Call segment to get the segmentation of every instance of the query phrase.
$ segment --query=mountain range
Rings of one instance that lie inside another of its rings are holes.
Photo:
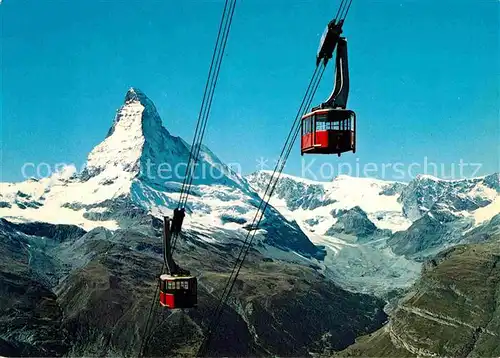
[[[414,297],[437,294],[429,280],[443,289],[442,295],[457,295],[470,304],[469,296],[446,277],[455,260],[473,260],[474,249],[488,254],[484,266],[495,265],[500,207],[499,173],[478,178],[450,181],[422,175],[407,183],[341,176],[329,182],[316,182],[283,174],[279,180],[253,246],[209,351],[211,355],[288,355],[329,354],[346,348],[348,353],[431,355],[498,351],[488,348],[498,332],[495,294],[482,304],[493,313],[479,320],[457,318],[445,310],[454,303],[430,308],[421,307]],[[104,140],[90,152],[82,173],[70,166],[47,178],[32,178],[20,183],[0,183],[0,249],[6,259],[0,265],[0,354],[48,356],[73,355],[137,355],[161,260],[161,217],[170,215],[179,198],[185,167],[192,149],[184,140],[171,134],[163,125],[153,102],[139,89],[130,88]],[[234,172],[206,147],[201,147],[176,260],[199,276],[199,309],[184,312],[155,310],[153,334],[147,340],[145,353],[149,355],[193,355],[204,335],[210,310],[215,306],[272,173],[263,171],[244,176]],[[426,325],[403,338],[401,332],[434,314],[456,327],[481,327],[471,350],[447,350],[439,343],[422,346],[416,344],[437,327]],[[493,293],[499,282],[488,272],[469,281]],[[378,337],[381,346],[363,343],[369,333]]]

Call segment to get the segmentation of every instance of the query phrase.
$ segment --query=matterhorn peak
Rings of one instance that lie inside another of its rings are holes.
[[[112,126],[104,140],[94,148],[88,156],[85,170],[82,177],[86,180],[98,176],[101,182],[112,182],[113,178],[126,176],[132,179],[140,179],[161,186],[170,181],[183,182],[185,169],[190,157],[190,146],[182,139],[172,135],[163,127],[161,119],[153,102],[140,90],[136,88],[130,88],[126,93],[123,105],[118,109]],[[206,147],[202,146],[199,155],[199,167],[195,169],[195,184],[210,184],[215,183],[229,185],[246,186],[245,182],[225,165]]]
[[[162,144],[165,138],[170,136],[169,132],[162,126],[162,122],[154,104],[142,91],[136,88],[130,88],[126,93],[123,105],[118,109],[113,123],[104,141],[95,147],[88,156],[86,170],[91,176],[95,175],[110,167],[116,168],[120,168],[127,172],[138,172],[145,149],[150,153],[156,151],[153,149],[161,150],[161,148],[151,148],[151,144]]]
[[[144,106],[150,106],[154,107],[154,105],[152,101],[139,89],[138,88],[130,87],[126,94],[124,103],[127,104],[135,102],[139,102],[140,103]]]
[[[114,122],[108,134],[108,136],[112,135],[117,125],[122,124],[126,126],[131,120],[140,122],[142,130],[146,128],[153,129],[157,131],[166,130],[166,129],[162,127],[162,123],[154,104],[140,89],[132,87],[126,92],[124,103],[120,109],[118,109]],[[127,119],[123,122],[121,121]]]

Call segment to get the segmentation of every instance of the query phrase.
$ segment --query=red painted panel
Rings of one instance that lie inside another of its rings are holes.
[[[313,140],[313,133],[309,133],[302,136],[302,149],[306,149],[313,146],[314,145]]]
[[[316,131],[316,144],[318,148],[328,148],[329,144],[329,131],[323,130],[325,131]]]
[[[166,298],[166,306],[170,308],[175,308],[175,295],[173,294],[165,294]]]
[[[175,299],[174,294],[165,293],[160,291],[160,304],[169,308],[175,308]]]
[[[165,292],[164,294],[161,290],[160,292],[160,303],[162,306],[166,306],[166,305]]]

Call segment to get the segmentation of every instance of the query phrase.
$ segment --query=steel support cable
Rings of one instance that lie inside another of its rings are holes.
[[[157,283],[156,287],[155,292],[151,301],[151,304],[146,323],[146,325],[141,341],[138,357],[142,357],[143,350],[144,348],[144,344],[146,340],[146,337],[148,337],[150,333],[149,328],[152,315],[155,305],[156,297],[158,297],[159,289],[159,283]],[[160,270],[158,277],[162,274],[165,266],[165,264],[163,263]]]
[[[344,11],[342,16],[341,17],[342,21],[345,21],[346,18],[350,9],[353,0],[347,0],[349,1],[349,5],[347,6],[345,11]]]
[[[302,112],[305,103],[305,99],[306,99],[311,87],[315,82],[315,80],[319,66],[317,66],[315,70],[307,88],[306,93],[298,110],[297,115]],[[230,278],[234,274],[238,262],[241,258],[242,253],[245,252],[243,248],[246,244],[250,235],[250,231],[249,230],[241,248],[235,264],[231,273]],[[258,207],[251,225],[250,226],[252,229],[258,217],[258,215],[264,204],[263,200],[261,200]],[[280,154],[279,158],[281,158],[285,152],[287,144],[292,137],[292,131],[289,132],[282,150]],[[279,159],[271,176],[271,181],[274,176],[279,165],[280,160]],[[224,296],[229,285],[229,281],[228,281],[223,291],[221,297],[225,297]],[[269,188],[268,186],[265,191],[264,196],[266,195]],[[294,124],[296,120],[295,118]]]
[[[223,312],[223,308],[227,301],[230,295],[242,266],[251,246],[254,236],[267,208],[268,204],[280,175],[285,165],[291,149],[296,139],[296,126],[300,127],[300,120],[302,116],[308,108],[319,84],[324,71],[324,65],[322,71],[318,72],[319,66],[317,66],[310,81],[292,126],[292,128],[289,132],[278,161],[272,175],[250,227],[253,231],[249,231],[241,248],[237,259],[217,306],[213,311],[211,323],[207,334],[198,351],[198,355],[204,355],[208,346],[211,336],[217,327],[220,319]],[[276,172],[279,176],[273,181]],[[265,200],[268,195],[269,199]]]
[[[319,85],[322,77],[326,68],[326,63],[316,80],[314,80],[318,67],[316,69],[308,88],[314,83],[312,91],[307,90],[302,103],[295,121],[289,134],[292,134],[292,140],[288,143],[288,137],[282,152],[285,151],[285,156],[280,155],[280,159],[278,161],[262,199],[251,226],[253,232],[248,234],[242,247],[243,257],[238,256],[236,267],[236,271],[233,270],[224,290],[223,294],[215,311],[215,316],[213,320],[211,326],[205,339],[199,349],[198,355],[203,355],[206,351],[212,332],[216,329],[222,313],[225,304],[231,293],[245,259],[250,249],[258,227],[263,217],[276,186],[280,176],[299,133],[300,133],[300,123],[299,119],[304,115],[310,106]],[[345,20],[353,0],[348,3],[343,0],[336,17],[341,13],[341,19]],[[274,181],[274,175],[278,173],[277,177]],[[263,203],[265,208],[260,210]],[[306,105],[303,108],[304,101]],[[250,241],[247,240],[250,236]]]
[[[225,51],[236,5],[236,1],[226,0],[226,4],[225,11],[227,6],[227,2],[231,1],[227,10],[227,15],[221,22],[221,27],[224,22],[224,28],[221,39],[218,38],[218,42],[220,39],[221,46],[214,49],[215,66],[213,74],[210,79],[209,91],[205,102],[205,106],[201,107],[200,113],[202,120],[198,140],[193,142],[190,156],[192,165],[186,169],[185,184],[183,192],[181,192],[179,203],[179,207],[184,207],[186,204],[190,193],[190,189],[193,179],[193,174],[201,148],[212,105],[216,87]]]
[[[255,235],[255,231],[248,233],[244,244],[239,254],[243,253],[243,258],[239,256],[235,266],[236,272],[233,271],[231,276],[227,283],[230,285],[227,291],[225,288],[226,294],[221,299],[215,313],[212,328],[209,330],[205,340],[202,344],[199,351],[199,355],[203,355],[208,347],[208,345],[211,335],[217,328],[220,319],[223,312],[223,308],[230,295],[242,266],[251,246],[251,243]],[[261,202],[265,207],[261,210],[257,210],[252,227],[257,228],[267,208],[269,199],[262,198]],[[278,172],[278,176],[283,169],[286,162],[286,159],[278,162],[274,173]],[[275,180],[272,190],[273,190],[280,176]],[[299,113],[306,112],[300,106]],[[270,184],[274,182],[271,180],[266,190],[270,188]],[[288,143],[289,147],[293,147],[293,143]],[[303,102],[306,99],[308,94],[305,95]],[[251,233],[250,242],[248,239]],[[319,84],[319,79],[315,82]],[[293,130],[289,134],[293,135]],[[254,224],[257,220],[257,225]],[[314,83],[312,80],[310,84]],[[285,145],[284,150],[287,148]],[[268,195],[271,196],[272,192]]]
[[[202,145],[202,140],[204,136],[213,101],[213,99],[215,92],[215,88],[217,84],[221,66],[226,46],[234,12],[235,8],[235,1],[228,22],[226,34],[223,44],[219,53],[219,57],[218,64],[215,75],[214,80],[213,90],[211,92],[209,101],[206,109],[205,120],[203,125],[201,134],[201,138],[196,148],[196,154],[194,155],[195,165],[200,153]],[[186,204],[190,193],[190,189],[193,181],[193,176],[191,175],[185,194],[184,200],[182,204],[183,208]]]
[[[199,130],[199,140],[191,146],[190,157],[189,164],[193,163],[186,171],[185,181],[182,188],[178,204],[178,208],[183,208],[186,206],[190,191],[193,179],[193,175],[196,164],[201,148],[204,135],[208,121],[209,114],[211,108],[216,87],[229,34],[236,5],[236,1],[232,1],[227,10],[228,15],[224,24],[223,37],[222,35],[221,46],[216,48],[215,57],[215,63],[213,75],[209,79],[207,83],[209,90],[205,93],[204,100],[208,105],[202,106],[200,113],[202,120],[197,122],[202,125]],[[173,253],[175,250],[179,235],[177,232],[173,236],[171,253]],[[226,6],[224,11],[226,14]]]
[[[181,190],[181,198],[186,188],[185,187],[190,170],[189,166],[193,158],[193,147],[202,142],[202,135],[201,138],[199,133],[204,133],[204,129],[200,132],[200,129],[206,126],[200,119],[202,119],[207,99],[211,91],[215,90],[216,80],[214,84],[213,77],[214,72],[217,77],[220,70],[220,63],[217,67],[215,60],[218,58],[221,61],[227,41],[227,38],[234,11],[236,1],[226,0],[219,28],[216,42],[213,53],[208,76],[205,88],[194,137],[186,170],[186,175]],[[153,311],[155,306],[155,302],[159,291],[159,282],[152,298],[152,302],[149,311],[145,329],[139,350],[139,357],[143,356],[142,355],[146,338],[150,336],[152,327],[150,324]],[[163,262],[159,275],[163,273],[165,266]],[[223,43],[222,56],[221,54],[219,43]],[[174,237],[174,246],[177,241],[178,236],[177,233]],[[228,3],[230,6],[231,11],[228,11]],[[227,26],[228,22],[229,18],[229,26]],[[212,82],[213,86],[209,86]],[[213,93],[210,100],[213,98]]]
[[[344,8],[344,2],[347,0],[342,0],[334,19],[335,23],[336,23],[343,17],[339,17],[339,16],[341,13],[343,6]]]
[[[227,283],[218,305],[215,311],[215,318],[211,320],[211,324],[207,334],[198,351],[198,355],[203,355],[208,347],[211,335],[218,325],[225,304],[230,295],[245,259],[249,251],[257,229],[263,217],[276,186],[280,176],[295,142],[300,131],[300,123],[299,119],[305,114],[313,99],[319,85],[324,72],[326,68],[326,63],[316,80],[314,80],[318,69],[317,65],[312,79],[309,85],[298,113],[281,154],[262,199],[251,226],[252,232],[248,233],[237,260],[236,266],[236,271],[233,270]],[[345,19],[353,0],[350,0],[349,5],[343,1],[337,15],[342,14],[341,19]],[[277,179],[273,182],[274,176],[277,171],[278,173]],[[313,91],[308,92],[313,82]],[[264,208],[260,211],[261,207],[264,202]],[[292,140],[289,142],[290,135],[292,135]],[[282,159],[283,151],[285,151],[285,155]],[[341,8],[347,9],[344,12]],[[269,197],[266,201],[267,193]],[[243,257],[240,256],[243,251]],[[247,240],[250,236],[250,241]],[[304,102],[306,105],[303,107]]]
[[[194,136],[186,169],[186,174],[184,178],[183,184],[181,188],[181,196],[184,191],[189,171],[190,165],[192,158],[192,149],[198,140],[199,132],[203,109],[204,108],[211,79],[217,51],[221,37],[223,26],[225,22],[227,7],[230,0],[226,0],[221,20],[218,31],[216,42],[213,53],[209,70],[209,72],[205,86],[204,93],[198,117]]]
[[[277,171],[278,175],[274,180],[269,182],[268,187],[271,186],[267,198],[263,196],[262,200],[265,204],[263,209],[260,211],[260,215],[256,224],[257,229],[261,221],[264,216],[266,210],[269,205],[269,202],[273,194],[282,172],[286,164],[288,158],[290,154],[298,135],[300,132],[300,120],[297,120],[292,127],[293,136],[288,146],[284,157],[278,170]],[[326,66],[323,66],[323,69],[320,73],[311,93],[310,97],[300,116],[298,117],[299,119],[306,113],[308,108],[309,108],[315,93],[318,87]],[[235,279],[236,279],[252,244],[256,231],[254,230],[246,247],[245,253],[242,259],[232,284],[228,292],[227,296],[229,296],[231,292],[234,285]]]

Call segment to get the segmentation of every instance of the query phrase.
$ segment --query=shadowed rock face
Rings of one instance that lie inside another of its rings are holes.
[[[382,234],[384,230],[379,230],[374,223],[370,221],[366,213],[358,206],[348,210],[343,210],[337,213],[333,212],[331,214],[332,216],[337,217],[337,221],[331,228],[327,230],[326,235],[334,236],[339,233],[342,234],[353,235],[357,237],[364,238],[376,234]]]
[[[238,250],[238,245],[209,245],[190,235],[179,242],[175,257],[199,277],[199,308],[183,312],[162,310],[156,303],[155,286],[161,262],[161,245],[160,232],[154,227],[140,227],[112,232],[105,229],[95,229],[78,237],[73,236],[76,230],[66,227],[41,225],[39,230],[58,234],[46,239],[23,233],[25,226],[12,224],[3,219],[0,233],[2,254],[11,260],[0,265],[0,327],[3,334],[0,343],[0,355],[73,356],[106,355],[137,356],[153,298],[152,331],[145,344],[144,353],[149,356],[193,355],[201,342],[210,317],[225,284]],[[346,292],[325,279],[312,268],[267,259],[252,250],[237,282],[233,294],[209,347],[208,355],[305,355],[312,350],[320,351],[326,345],[340,349],[347,347],[358,336],[376,330],[386,318],[382,310],[383,302],[371,296]],[[54,280],[46,283],[33,279],[47,275],[47,271],[54,272]],[[29,228],[30,234],[37,231],[34,223]],[[44,245],[35,244],[44,241]]]
[[[0,218],[0,221],[0,270],[0,355],[13,356],[54,356],[68,349],[62,311],[56,296],[51,290],[47,280],[39,273],[33,270],[32,263],[40,259],[34,252],[30,252],[29,240],[19,229],[24,227],[15,226]],[[54,263],[48,262],[46,267],[51,267]],[[49,262],[51,258],[43,257]]]
[[[423,260],[432,257],[444,248],[447,248],[460,243],[476,243],[486,241],[500,232],[500,214],[498,214],[489,221],[472,229],[472,219],[452,217],[449,212],[443,212],[435,211],[431,214],[427,214],[422,217],[413,223],[408,230],[395,233],[388,241],[388,243],[396,254],[419,260]],[[462,234],[467,231],[466,235]]]
[[[410,182],[408,186],[404,189],[399,199],[402,202],[405,215],[413,221],[418,219],[433,207],[437,203],[445,205],[453,211],[472,211],[485,206],[491,203],[491,199],[480,190],[474,190],[480,188],[488,188],[500,193],[499,174],[495,173],[483,178],[478,178],[455,181],[446,181],[426,176],[420,176]]]
[[[389,324],[373,334],[363,337],[355,344],[344,351],[341,355],[358,356],[469,356],[473,357],[488,356],[499,356],[500,352],[500,235],[479,244],[460,245],[442,252],[424,265],[422,277],[390,316]]]

